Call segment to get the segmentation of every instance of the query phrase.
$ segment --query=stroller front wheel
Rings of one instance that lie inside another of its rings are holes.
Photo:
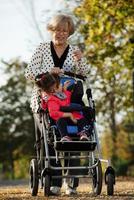
[[[107,194],[112,196],[114,192],[114,178],[113,174],[108,173],[110,174],[107,175]]]

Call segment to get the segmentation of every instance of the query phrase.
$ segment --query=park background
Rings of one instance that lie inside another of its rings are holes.
[[[95,101],[98,127],[98,132],[101,143],[103,158],[111,159],[113,165],[117,176],[134,176],[134,48],[134,4],[133,0],[82,0],[50,0],[52,1],[41,0],[37,1],[33,0],[15,0],[11,1],[7,0],[0,0],[0,19],[1,23],[0,42],[1,42],[0,49],[0,70],[1,74],[0,97],[0,179],[19,179],[28,178],[29,163],[35,154],[34,144],[35,140],[34,135],[34,125],[31,111],[29,105],[32,83],[25,80],[24,71],[36,47],[40,42],[48,40],[49,36],[45,29],[48,21],[52,15],[58,12],[70,14],[74,19],[77,29],[76,33],[69,39],[71,43],[79,45],[90,66],[90,83]]]

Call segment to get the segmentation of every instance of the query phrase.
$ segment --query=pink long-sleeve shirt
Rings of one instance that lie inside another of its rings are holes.
[[[56,96],[52,95],[51,94],[48,98],[47,105],[49,111],[50,117],[56,121],[60,118],[62,118],[64,113],[65,112],[60,111],[60,107],[63,106],[68,106],[70,105],[71,93],[70,91],[65,91],[64,93],[66,94],[67,98],[65,99],[61,99]],[[74,118],[76,119],[80,119],[84,117],[83,116],[80,112],[74,111],[72,113]],[[42,103],[42,108],[46,109],[46,104],[43,100]]]

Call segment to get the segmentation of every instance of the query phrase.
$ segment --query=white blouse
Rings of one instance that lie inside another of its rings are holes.
[[[53,58],[51,52],[50,42],[45,42],[47,43],[42,43],[38,46],[33,55],[30,62],[25,70],[25,77],[30,80],[32,80],[34,81],[36,76],[43,73],[48,72],[52,71],[51,70],[54,66]],[[83,58],[79,61],[76,64],[76,62],[73,58],[73,52],[79,49],[78,48],[78,47],[70,45],[69,46],[69,50],[66,58],[63,65],[62,69],[65,71],[69,71],[74,73],[83,75],[87,75],[89,71],[89,67],[86,62],[86,60],[87,59]],[[39,100],[40,102],[39,95],[39,89],[34,83],[34,87],[33,89],[31,98],[31,102],[30,106],[33,112],[37,112],[39,107]],[[57,65],[56,67],[58,67]]]

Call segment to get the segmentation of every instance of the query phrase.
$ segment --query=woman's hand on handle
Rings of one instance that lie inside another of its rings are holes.
[[[50,72],[51,73],[59,74],[64,72],[63,69],[58,68],[60,67],[53,67]]]

